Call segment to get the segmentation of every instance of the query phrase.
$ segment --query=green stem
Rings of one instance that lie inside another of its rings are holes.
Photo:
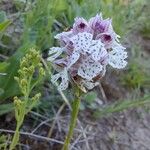
[[[79,96],[75,101],[74,99],[72,111],[70,124],[69,129],[69,131],[66,137],[62,150],[68,150],[68,149],[70,142],[70,141],[72,137],[74,128],[75,128],[78,114],[79,110],[80,102]]]
[[[19,114],[19,117],[17,118],[21,118],[17,120],[17,125],[14,136],[13,137],[12,144],[11,142],[9,150],[14,150],[19,140],[20,135],[19,132],[21,126],[24,120],[24,118],[26,114],[26,108],[29,97],[30,90],[30,86],[32,77],[32,75],[29,79],[27,87],[27,90],[25,96],[24,94],[25,100],[24,106]]]
[[[22,108],[22,113],[21,111],[18,121],[17,119],[17,124],[14,136],[13,137],[12,144],[11,142],[10,146],[9,150],[14,150],[16,146],[18,143],[20,135],[19,131],[22,124],[24,120],[25,114],[25,108],[26,107]]]
[[[9,150],[14,150],[18,142],[19,138],[19,133],[20,125],[17,124],[17,125],[14,136],[13,135],[13,139],[11,144]]]

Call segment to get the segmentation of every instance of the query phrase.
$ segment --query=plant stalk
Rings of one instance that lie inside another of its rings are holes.
[[[22,124],[24,120],[24,118],[26,114],[26,108],[29,96],[30,87],[31,77],[33,76],[31,76],[28,83],[26,95],[25,93],[25,104],[23,110],[22,108],[22,112],[19,117],[20,119],[17,120],[17,125],[14,136],[13,137],[12,144],[11,142],[10,146],[9,150],[14,150],[16,146],[18,143],[20,135],[19,131]]]
[[[78,98],[74,100],[73,105],[72,111],[70,124],[69,129],[69,131],[66,137],[62,150],[69,150],[69,147],[70,141],[73,135],[73,131],[76,125],[77,118],[79,110],[80,102],[79,96]]]
[[[20,137],[19,132],[20,127],[21,126],[17,125],[14,136],[13,137],[12,143],[11,144],[9,150],[14,150],[19,140],[19,135]]]

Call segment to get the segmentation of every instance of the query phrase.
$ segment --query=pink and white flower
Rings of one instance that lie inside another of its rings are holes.
[[[90,32],[90,27],[87,21],[83,18],[78,17],[74,19],[76,20],[75,21],[73,25],[73,33],[76,34],[80,33],[81,32]]]
[[[124,68],[127,64],[126,60],[127,56],[127,52],[126,52],[124,47],[119,43],[118,36],[114,31],[111,24],[111,19],[105,19],[104,21],[101,15],[97,15],[88,21],[83,18],[76,18],[73,27],[70,31],[61,33],[56,35],[55,38],[59,40],[60,44],[60,47],[52,47],[49,52],[49,56],[47,60],[53,63],[55,67],[55,70],[59,73],[52,75],[51,80],[54,84],[59,82],[58,87],[59,90],[65,90],[68,86],[71,80],[77,84],[82,87],[86,87],[87,89],[91,89],[97,85],[99,79],[105,75],[107,65],[111,65],[114,68],[120,69]]]

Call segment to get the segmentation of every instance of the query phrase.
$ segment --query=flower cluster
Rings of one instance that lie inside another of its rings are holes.
[[[125,60],[127,57],[127,53],[124,47],[120,44],[118,39],[119,37],[114,31],[112,26],[111,19],[103,19],[101,15],[98,14],[94,17],[93,17],[88,21],[83,18],[75,18],[75,21],[73,25],[73,28],[69,31],[58,34],[54,37],[60,42],[60,47],[52,47],[49,52],[48,62],[49,61],[53,62],[55,69],[58,73],[52,75],[51,80],[54,85],[58,81],[60,82],[58,86],[58,90],[64,90],[68,87],[69,81],[73,81],[82,87],[89,89],[91,89],[98,84],[98,80],[105,75],[106,67],[109,63],[113,68],[121,69],[125,67],[127,63]]]

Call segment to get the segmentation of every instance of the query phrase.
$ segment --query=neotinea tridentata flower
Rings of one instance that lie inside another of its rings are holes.
[[[51,80],[54,84],[59,81],[58,88],[60,90],[64,90],[69,86],[69,81],[73,81],[78,85],[83,88],[91,89],[97,85],[98,85],[98,80],[105,75],[107,65],[111,65],[114,68],[120,69],[124,68],[127,64],[126,57],[127,59],[127,53],[124,47],[120,44],[119,40],[119,36],[115,33],[112,27],[111,19],[103,19],[101,13],[99,16],[98,14],[87,21],[83,18],[75,18],[75,21],[73,25],[73,28],[69,31],[58,34],[54,37],[60,42],[60,47],[54,47],[50,48],[49,53],[48,61],[52,62],[54,67],[57,72],[56,74],[52,75]]]

